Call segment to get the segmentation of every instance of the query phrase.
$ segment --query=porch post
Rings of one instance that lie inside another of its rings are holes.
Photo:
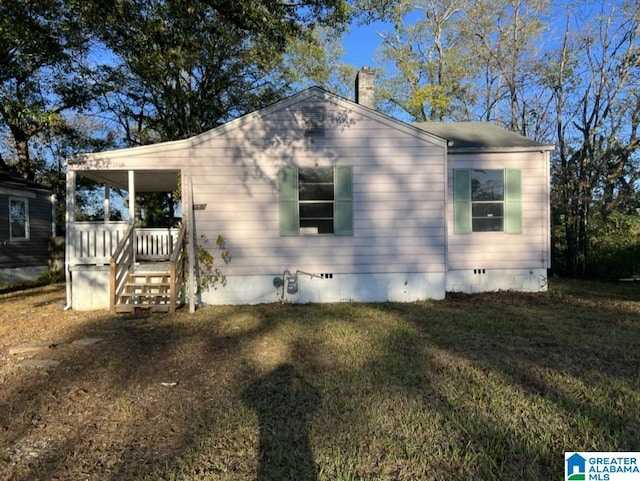
[[[136,218],[136,213],[135,202],[136,198],[135,183],[135,172],[131,170],[128,173],[128,183],[129,201],[129,205],[130,223],[135,224]]]
[[[104,216],[104,223],[108,223],[110,219],[110,184],[106,182],[104,190],[104,202],[103,206]]]
[[[133,237],[133,257],[132,261],[135,266],[136,260],[136,256],[137,252],[136,243],[137,239],[136,238],[135,226],[136,218],[136,202],[135,179],[135,172],[129,169],[128,174],[128,181],[129,203],[129,212],[130,218],[129,223],[134,226]]]
[[[196,285],[197,287],[195,268],[195,239],[194,230],[195,228],[193,202],[193,193],[192,178],[190,174],[187,179],[182,174],[183,191],[186,186],[186,196],[183,196],[183,211],[187,213],[187,219],[188,253],[188,265],[189,287],[188,291],[189,295],[189,313],[195,313],[195,307]],[[186,197],[186,206],[184,201]]]
[[[74,234],[72,230],[72,226],[75,221],[76,209],[76,175],[75,171],[67,170],[66,179],[66,200],[65,223],[65,275],[66,299],[65,310],[72,307],[72,290],[71,282],[72,282],[70,270],[72,250],[72,244],[74,241]]]

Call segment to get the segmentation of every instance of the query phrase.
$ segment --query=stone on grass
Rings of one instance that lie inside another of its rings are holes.
[[[75,340],[71,343],[74,345],[89,346],[94,345],[103,341],[104,340],[103,338],[95,337],[89,337],[87,338],[83,338]]]
[[[55,369],[60,363],[59,361],[51,359],[30,359],[28,360],[24,360],[17,363],[18,368],[19,367],[41,369],[49,370],[47,369]]]
[[[49,349],[51,345],[45,344],[26,344],[17,346],[13,347],[10,347],[8,351],[10,355],[27,354],[34,353],[45,349]]]

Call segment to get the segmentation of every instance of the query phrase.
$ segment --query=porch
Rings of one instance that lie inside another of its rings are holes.
[[[194,279],[194,256],[188,227],[190,220],[188,202],[183,202],[182,223],[179,227],[141,227],[139,211],[144,206],[137,206],[140,192],[173,192],[180,183],[179,171],[105,171],[77,169],[75,165],[70,165],[67,174],[66,244],[65,269],[67,285],[67,307],[81,310],[107,308],[112,312],[134,312],[137,308],[172,313],[181,305],[188,303],[192,313],[195,309],[195,300],[187,284],[188,279]],[[79,175],[104,185],[103,221],[77,221],[78,209],[76,203],[76,180]],[[122,221],[111,221],[111,191],[114,187],[126,192],[127,219]],[[188,185],[182,192],[191,192]]]
[[[87,293],[86,289],[97,289],[108,294],[108,306],[111,312],[132,312],[137,308],[144,308],[153,311],[174,312],[177,307],[185,301],[184,291],[186,272],[186,230],[183,226],[179,228],[137,228],[126,222],[101,223],[97,222],[78,222],[70,225],[70,231],[67,235],[68,268],[72,279],[77,276],[82,276],[89,281],[89,285],[80,281],[80,286],[76,285],[84,296],[96,297],[96,293]],[[72,304],[83,304],[77,300]],[[105,277],[108,272],[108,283]]]

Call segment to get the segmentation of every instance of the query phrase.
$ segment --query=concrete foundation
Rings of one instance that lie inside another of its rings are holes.
[[[504,290],[527,292],[543,292],[547,290],[547,270],[543,268],[541,269],[477,269],[449,271],[447,274],[447,281],[446,286],[447,292],[477,293]]]
[[[72,307],[76,310],[88,310],[109,309],[109,274],[110,276],[109,266],[86,266],[78,265],[71,268]]]
[[[251,276],[227,277],[227,285],[201,295],[202,302],[210,304],[252,304],[276,302],[301,303],[315,302],[319,303],[340,302],[382,302],[386,301],[403,302],[410,302],[427,299],[442,299],[445,295],[445,273],[425,274],[334,274],[328,273],[311,275],[290,270],[290,274],[277,273],[267,276]]]

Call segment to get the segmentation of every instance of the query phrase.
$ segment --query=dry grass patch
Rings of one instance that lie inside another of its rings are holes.
[[[0,295],[0,479],[5,480],[173,480],[379,480],[556,479],[562,475],[564,450],[640,451],[640,351],[639,287],[556,281],[545,294],[500,293],[479,295],[451,295],[445,301],[404,304],[273,305],[204,307],[194,314],[122,316],[61,310],[65,292],[59,285]],[[48,372],[18,368],[19,356],[9,356],[9,347],[29,343],[53,345],[32,355],[58,359],[60,366]],[[104,341],[93,346],[75,346],[71,341],[85,337],[100,337]]]

